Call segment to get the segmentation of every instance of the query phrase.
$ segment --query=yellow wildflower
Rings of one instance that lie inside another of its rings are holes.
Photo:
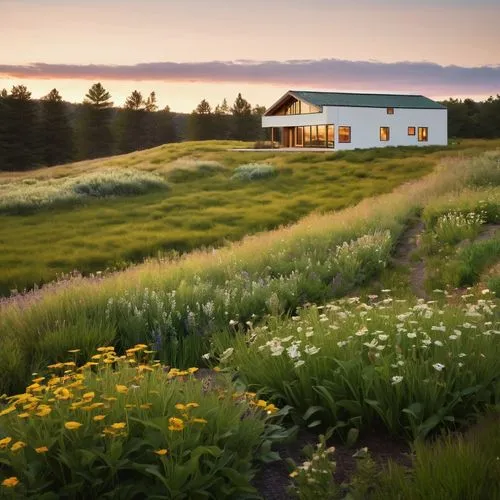
[[[119,422],[111,425],[111,428],[117,430],[122,430],[126,427],[126,423],[124,422]]]
[[[184,428],[184,423],[182,419],[174,417],[170,417],[172,418],[169,418],[169,424],[168,429],[172,431],[182,431]]]
[[[52,410],[51,407],[50,407],[46,405],[41,405],[38,407],[38,411],[36,412],[36,416],[43,417],[44,417],[50,414]]]
[[[168,452],[168,450],[166,449],[157,449],[159,450],[155,450],[154,453],[160,456],[163,456],[167,454]]]
[[[0,449],[4,449],[5,448],[9,445],[12,440],[12,438],[10,437],[6,437],[2,439],[0,439]]]
[[[73,421],[68,421],[70,422],[66,422],[64,425],[67,430],[76,430],[80,428],[83,424]]]
[[[16,410],[16,406],[14,405],[5,409],[0,412],[0,417],[8,414]]]
[[[293,478],[298,476],[298,471],[296,470],[294,471],[293,472],[289,474],[289,477]]]
[[[122,394],[126,394],[128,393],[128,389],[127,386],[123,385],[116,384],[116,391]]]
[[[65,362],[64,365],[68,367],[75,367],[76,365],[76,363],[72,361],[70,362]]]
[[[21,419],[27,418],[31,415],[27,412],[23,412],[23,413],[18,414],[18,418],[23,418]]]
[[[49,365],[48,366],[49,369],[55,369],[64,368],[65,364],[60,362],[58,363],[57,363]]]
[[[48,447],[44,446],[36,448],[35,449],[35,450],[37,454],[41,454],[45,453],[49,451]]]
[[[94,360],[99,360],[102,356],[101,354],[97,354],[95,355],[94,355],[90,358]]]
[[[146,365],[140,365],[137,367],[137,371],[138,369],[139,373],[141,373],[145,371],[151,371],[149,372],[155,371],[150,366]]]
[[[258,407],[261,408],[265,408],[267,406],[267,402],[263,400],[259,400],[254,404]]]
[[[54,391],[54,395],[56,396],[56,399],[63,400],[67,400],[73,397],[72,393],[66,388],[64,387],[60,387]]]
[[[93,399],[95,396],[95,392],[91,391],[93,392],[88,392],[83,394],[82,399]]]
[[[109,364],[113,364],[116,360],[118,358],[114,358],[114,357],[112,358],[108,358],[103,360],[104,363]]]
[[[207,420],[203,418],[194,418],[193,417],[192,422],[197,423],[206,424],[207,422]]]
[[[129,356],[133,355],[134,354],[140,350],[141,349],[135,348],[131,348],[126,350],[126,355]]]
[[[45,379],[45,377],[40,377],[33,379],[33,383],[39,383]]]
[[[199,404],[194,402],[191,402],[186,405],[187,408],[195,408],[199,407]]]
[[[196,367],[192,367],[188,368],[188,374],[193,374],[200,369]]]
[[[68,350],[68,353],[72,353],[72,354],[80,352],[80,349],[71,349],[73,350]]]
[[[2,486],[8,487],[8,488],[17,486],[19,484],[19,480],[14,476],[7,478],[2,481]]]
[[[97,415],[93,417],[94,422],[95,421],[99,421],[103,420],[106,416],[107,415]]]
[[[273,403],[269,404],[265,407],[265,411],[269,414],[273,414],[277,412],[278,410],[278,409]]]
[[[13,452],[19,451],[20,450],[26,446],[26,443],[25,443],[21,441],[18,441],[12,445],[11,450]]]
[[[136,405],[132,404],[127,404],[126,403],[125,408],[128,409],[136,408]]]
[[[117,398],[112,396],[108,397],[104,397],[103,395],[102,399],[104,399],[106,401],[110,402],[117,401]]]
[[[152,405],[151,403],[143,403],[145,404],[141,404],[140,407],[142,409],[149,409],[153,406]]]
[[[114,351],[114,347],[110,346],[106,347],[101,347],[97,348],[97,351],[100,352],[105,352],[105,353],[109,352]]]
[[[186,410],[186,406],[183,404],[179,403],[175,405],[175,408],[180,411],[184,411]]]
[[[148,346],[144,344],[137,344],[133,347],[139,350],[142,350],[147,349]]]
[[[60,383],[61,379],[60,377],[52,377],[47,383],[48,386],[58,385]]]

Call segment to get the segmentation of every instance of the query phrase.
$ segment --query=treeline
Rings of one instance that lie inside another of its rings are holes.
[[[487,100],[478,102],[471,99],[460,100],[451,98],[442,102],[448,109],[448,134],[450,138],[496,138],[500,137],[500,94],[495,97],[489,97]]]
[[[121,108],[113,107],[112,96],[99,82],[90,87],[82,104],[72,104],[65,102],[56,88],[39,100],[32,99],[31,94],[25,85],[14,86],[10,92],[4,89],[0,93],[0,171],[25,170],[42,166],[50,166],[73,161],[91,159],[150,148],[162,144],[184,140],[224,139],[259,140],[262,136],[260,117],[266,109],[258,106],[253,107],[239,94],[231,108],[225,101],[213,109],[204,99],[190,115],[171,112],[169,106],[159,111],[155,91],[145,97],[134,89]]]

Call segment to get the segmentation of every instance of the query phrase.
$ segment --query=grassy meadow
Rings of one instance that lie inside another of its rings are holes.
[[[168,204],[183,190],[193,207],[190,218],[177,214],[184,223],[220,211],[243,217],[221,240],[244,237],[218,249],[198,249],[174,259],[152,259],[115,274],[93,279],[75,278],[0,302],[0,395],[0,474],[0,493],[16,498],[79,498],[90,486],[101,497],[135,499],[147,494],[154,498],[275,498],[253,481],[271,461],[282,465],[291,498],[432,499],[494,498],[497,494],[500,350],[500,321],[496,291],[500,258],[498,239],[500,144],[493,141],[466,141],[448,150],[393,149],[330,154],[235,153],[224,150],[233,143],[196,143],[158,148],[145,153],[40,171],[37,183],[52,180],[55,190],[88,183],[93,170],[128,168],[162,178],[143,194],[126,192],[119,196],[81,194],[33,208],[28,198],[20,215],[6,209],[2,221],[37,221],[41,228],[73,215],[76,232],[88,210],[97,222],[110,218],[105,206],[123,219],[143,205]],[[374,461],[363,440],[369,432],[410,443],[410,465]],[[304,462],[286,469],[273,444],[293,441],[299,429],[320,436],[304,450]],[[336,480],[336,445],[356,457],[357,469],[342,485]],[[145,212],[142,226],[126,222],[126,229],[155,237]],[[3,183],[20,183],[39,174],[33,172],[0,178]],[[195,200],[227,200],[226,204],[194,208]],[[296,223],[254,235],[244,234],[299,219]],[[307,200],[312,205],[301,212],[291,208]],[[46,244],[52,245],[56,234],[45,231]],[[415,279],[423,281],[418,295],[414,294]],[[416,226],[415,243],[407,239]],[[198,234],[213,234],[207,227]],[[281,219],[279,209],[290,215]]]
[[[245,235],[291,223],[310,213],[337,210],[354,205],[364,198],[388,192],[401,184],[428,174],[443,157],[469,155],[495,146],[494,141],[465,141],[450,148],[398,148],[332,153],[284,153],[262,152],[249,153],[229,152],[228,148],[247,145],[239,142],[210,141],[167,145],[143,152],[20,173],[0,173],[0,293],[7,296],[11,290],[22,290],[53,280],[56,276],[76,270],[85,274],[112,268],[121,268],[146,258],[186,252],[200,247],[217,246]],[[257,170],[268,167],[272,175],[258,176],[251,168],[257,163]],[[240,168],[250,164],[245,174]]]

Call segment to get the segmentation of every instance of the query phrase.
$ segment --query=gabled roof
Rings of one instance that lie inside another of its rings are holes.
[[[310,91],[290,90],[267,110],[266,115],[271,112],[290,96],[313,105],[322,107],[327,106],[365,107],[388,108],[386,107],[417,109],[446,109],[444,106],[424,96],[420,95],[383,94],[363,93],[326,92],[316,91]]]

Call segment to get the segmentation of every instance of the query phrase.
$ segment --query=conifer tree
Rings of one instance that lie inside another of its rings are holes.
[[[5,170],[24,170],[36,167],[40,161],[40,154],[38,140],[38,119],[36,103],[31,98],[31,94],[24,85],[12,86],[11,93],[1,92],[0,117],[0,147],[1,151],[0,156],[1,168]]]
[[[111,129],[111,121],[113,114],[111,96],[109,92],[98,82],[91,87],[86,95],[81,112],[79,132],[81,134],[80,141],[80,156],[83,158],[96,158],[111,155],[113,152],[113,135]]]
[[[73,132],[70,124],[67,107],[57,89],[52,89],[49,93],[41,99],[41,137],[42,161],[45,165],[50,166],[65,163],[71,161],[74,155],[73,144]]]
[[[240,140],[249,140],[255,138],[255,121],[252,117],[252,109],[250,103],[242,97],[241,93],[239,93],[231,109],[233,119],[232,138]]]
[[[205,140],[214,138],[213,121],[213,115],[211,107],[207,100],[203,99],[198,105],[196,109],[190,114],[188,125],[188,136],[190,140]]]

